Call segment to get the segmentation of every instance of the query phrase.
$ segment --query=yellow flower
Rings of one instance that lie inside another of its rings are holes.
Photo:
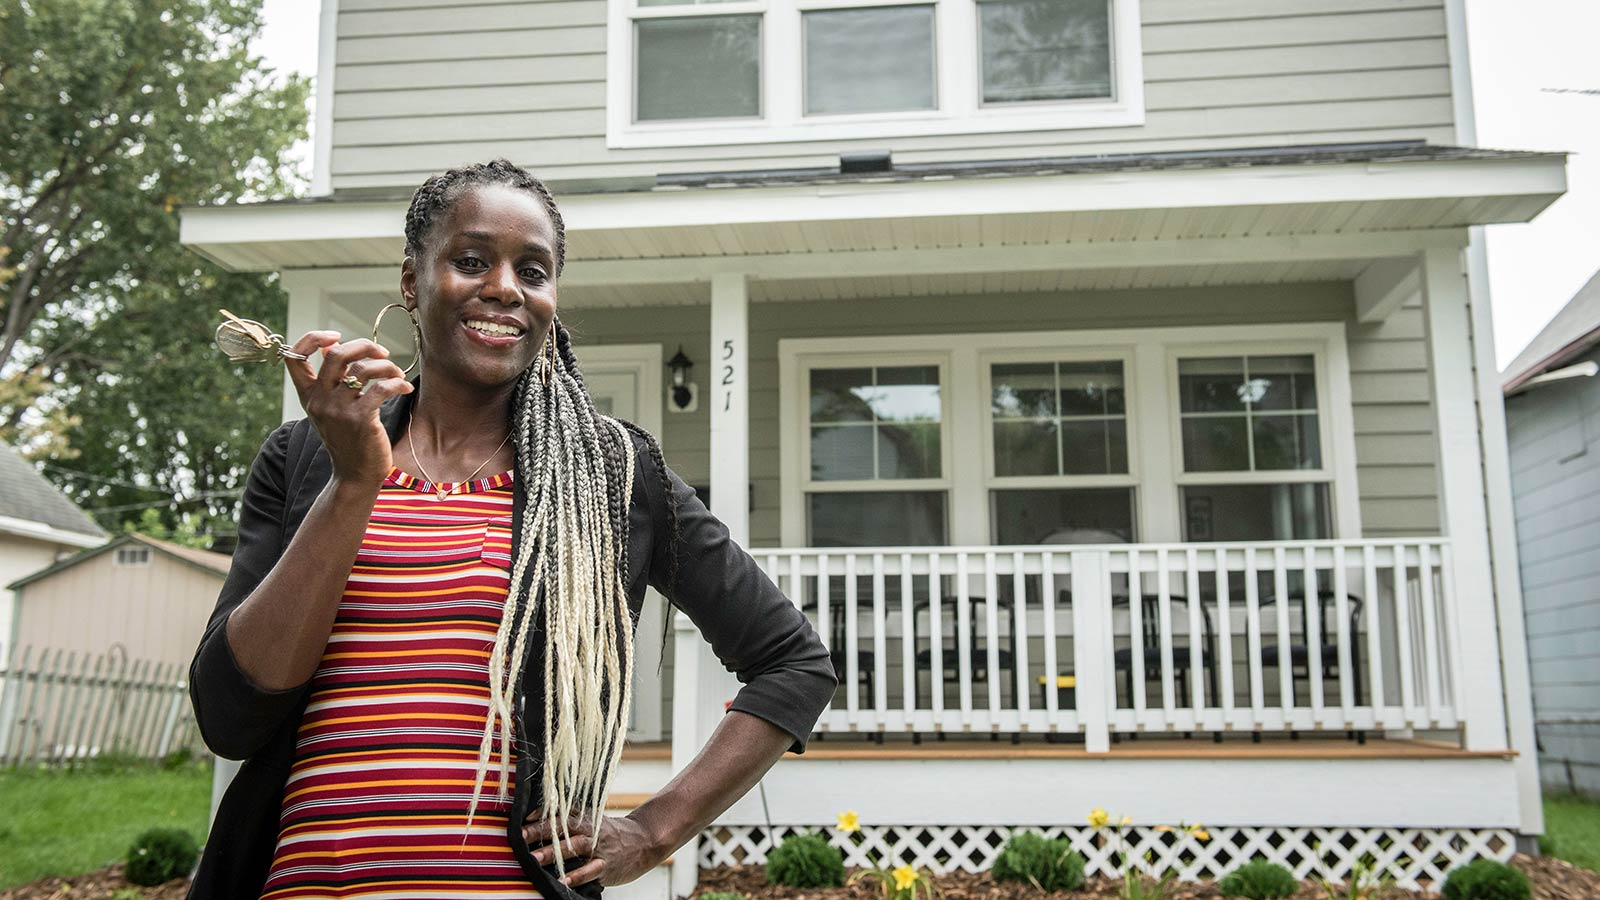
[[[1201,829],[1197,829],[1192,833],[1194,837],[1203,842],[1209,841],[1210,837],[1209,832],[1202,828]]]
[[[860,832],[859,814],[854,811],[847,811],[842,813],[838,814],[838,819],[837,830],[846,833]]]
[[[1098,828],[1106,826],[1109,822],[1109,816],[1103,808],[1094,808],[1088,816],[1088,821],[1091,826]]]
[[[892,874],[894,878],[897,891],[904,891],[918,882],[920,876],[916,869],[908,865],[903,865],[893,870]]]
[[[1158,825],[1153,828],[1154,831],[1164,833],[1174,831],[1173,827],[1169,825]]]
[[[1131,817],[1126,815],[1121,818],[1120,823],[1121,826],[1127,826],[1131,824]]]

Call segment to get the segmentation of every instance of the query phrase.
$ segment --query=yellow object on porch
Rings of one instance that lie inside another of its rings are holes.
[[[1059,675],[1055,677],[1055,685],[1057,689],[1075,688],[1076,684],[1075,676],[1071,675]],[[1039,685],[1042,687],[1046,686],[1049,682],[1048,676],[1039,676],[1037,680]]]

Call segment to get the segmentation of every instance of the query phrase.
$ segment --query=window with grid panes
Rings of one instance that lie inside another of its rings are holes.
[[[999,544],[1083,543],[1129,542],[1134,539],[1134,488],[1129,466],[1126,387],[1122,360],[997,362],[990,365],[990,412],[993,470],[990,493],[992,538]]]
[[[1273,356],[1235,356],[1181,359],[1178,363],[1179,418],[1182,447],[1182,496],[1185,539],[1200,541],[1312,539],[1330,536],[1329,484],[1332,479],[1323,462],[1321,415],[1315,357],[1309,354]]]
[[[901,366],[815,367],[808,371],[809,484],[806,491],[808,540],[811,546],[918,545],[945,543],[947,494],[943,469],[943,398],[939,365],[905,365]]]

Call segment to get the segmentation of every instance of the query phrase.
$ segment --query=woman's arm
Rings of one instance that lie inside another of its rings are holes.
[[[284,458],[289,434],[287,426],[274,433],[252,466],[240,517],[240,545],[191,669],[191,689],[202,734],[213,751],[231,758],[248,758],[272,735],[317,667],[390,458],[387,434],[378,419],[378,407],[386,398],[412,390],[382,348],[366,340],[337,345],[337,332],[309,332],[294,345],[297,352],[324,351],[321,373],[313,373],[305,361],[289,361],[289,372],[328,452],[335,472],[286,549],[282,547],[282,516],[288,501]],[[360,396],[336,381],[347,373],[372,383]]]
[[[695,759],[649,800],[624,817],[607,817],[596,845],[587,822],[574,828],[571,842],[563,845],[564,857],[589,856],[588,862],[564,876],[569,885],[578,885],[598,879],[610,885],[629,883],[660,864],[757,784],[793,741],[793,736],[762,719],[734,711],[724,718]],[[541,818],[523,829],[527,841],[536,846],[549,840],[547,821]],[[542,866],[554,862],[554,850],[546,845],[533,853]]]
[[[619,884],[637,877],[668,856],[756,784],[787,748],[799,753],[838,684],[828,652],[806,619],[675,473],[657,468],[647,454],[641,454],[638,475],[651,508],[655,538],[650,581],[695,623],[722,663],[744,684],[728,705],[730,710],[693,762],[656,796],[626,817],[606,819],[597,848],[582,827],[575,828],[571,847],[563,846],[563,856],[591,856],[590,860],[567,876],[572,885],[603,877],[604,883]],[[531,845],[548,840],[543,824],[531,823],[524,831]],[[668,503],[676,507],[678,535],[669,537]],[[535,854],[544,865],[553,857],[553,849],[543,848]],[[669,579],[673,552],[678,555],[675,579]]]

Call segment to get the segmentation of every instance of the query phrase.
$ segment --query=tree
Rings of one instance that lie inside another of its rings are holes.
[[[298,77],[278,78],[247,53],[250,39],[260,30],[260,0],[26,0],[0,1],[0,269],[0,439],[28,438],[30,455],[57,461],[45,471],[111,529],[151,508],[161,509],[165,528],[177,528],[184,510],[230,521],[240,479],[278,404],[280,376],[228,367],[209,345],[218,305],[266,321],[281,320],[282,296],[268,276],[225,273],[179,246],[177,212],[180,205],[271,198],[288,194],[295,181],[290,149],[306,128],[307,83]]]

